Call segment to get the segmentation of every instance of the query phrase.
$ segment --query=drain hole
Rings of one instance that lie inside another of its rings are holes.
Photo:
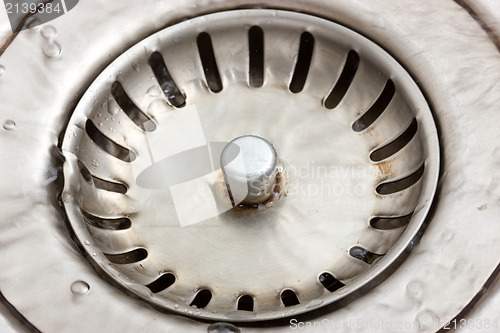
[[[221,91],[223,87],[218,69],[210,35],[205,32],[203,32],[198,35],[197,42],[200,57],[208,86],[211,91],[216,93]]]
[[[319,281],[328,291],[333,292],[345,286],[344,285],[344,284],[338,280],[329,273],[328,272],[324,272],[318,277]]]
[[[308,32],[302,33],[297,61],[294,73],[289,88],[292,93],[297,93],[303,90],[308,74],[312,58],[314,46],[314,38],[312,34]]]
[[[384,111],[387,107],[391,101],[395,93],[395,86],[392,80],[388,80],[383,90],[377,99],[371,107],[357,120],[353,123],[352,127],[354,131],[359,132],[364,130],[370,126]]]
[[[94,185],[96,188],[108,191],[113,192],[124,194],[126,193],[128,189],[125,185],[104,180],[99,178],[95,176],[92,176]]]
[[[243,295],[245,296],[241,296],[238,301],[238,310],[247,311],[253,312],[254,302],[253,297],[248,295]]]
[[[349,254],[354,258],[358,259],[368,264],[372,264],[376,259],[383,256],[384,255],[377,254],[369,251],[361,247],[357,246],[354,246],[356,247],[352,247],[349,251]]]
[[[87,120],[86,125],[86,131],[91,140],[92,140],[102,149],[111,155],[125,162],[130,162],[135,161],[136,157],[135,153],[130,150],[119,145],[110,139],[100,132],[91,120]]]
[[[370,226],[374,228],[374,229],[383,230],[390,230],[400,228],[405,226],[409,224],[410,221],[413,214],[413,213],[404,216],[394,217],[375,217],[370,220]]]
[[[92,184],[92,176],[90,172],[82,162],[78,160],[77,163],[79,170],[83,178],[87,183]]]
[[[150,132],[154,131],[156,128],[156,124],[141,111],[139,109],[130,98],[125,91],[122,86],[120,82],[116,81],[112,84],[111,93],[113,97],[116,101],[120,107],[135,124],[139,127],[145,131]]]
[[[172,285],[176,280],[175,276],[171,273],[168,273],[161,275],[158,279],[147,285],[145,286],[151,290],[151,292],[156,293],[160,292],[166,289]]]
[[[378,149],[374,151],[370,154],[370,159],[375,162],[381,161],[391,156],[396,153],[412,140],[416,133],[418,128],[418,124],[416,119],[414,118],[408,128],[396,139],[385,146]]]
[[[353,80],[357,70],[360,60],[359,56],[355,51],[351,50],[348,54],[343,70],[336,84],[331,92],[325,101],[325,107],[329,109],[333,109],[341,102]]]
[[[416,183],[422,176],[424,171],[424,164],[416,171],[410,175],[401,179],[395,181],[379,184],[376,189],[377,193],[381,195],[385,195],[395,193],[406,189],[410,187]]]
[[[263,85],[264,73],[264,34],[262,29],[258,26],[254,26],[249,29],[248,37],[249,39],[249,82],[250,86],[255,87],[260,87]]]
[[[300,303],[294,291],[290,289],[285,289],[287,290],[283,290],[281,294],[281,299],[285,307],[287,307],[300,304]]]
[[[149,63],[154,73],[156,78],[169,102],[174,106],[178,108],[185,106],[185,97],[180,91],[171,76],[166,65],[162,56],[159,52],[154,52],[149,59]]]
[[[81,210],[82,215],[87,223],[94,227],[107,230],[123,230],[131,228],[131,223],[130,219],[126,218],[122,218],[110,219],[98,217],[89,213],[82,209]]]
[[[147,258],[148,254],[147,250],[143,248],[139,248],[128,252],[120,254],[104,254],[108,259],[111,262],[115,264],[131,264],[137,262],[138,262]]]
[[[191,306],[195,306],[198,308],[204,308],[207,306],[210,301],[212,297],[212,293],[208,290],[207,289],[203,289],[198,292],[193,300],[190,305]]]

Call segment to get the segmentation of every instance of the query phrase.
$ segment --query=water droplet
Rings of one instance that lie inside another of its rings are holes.
[[[3,124],[3,128],[6,130],[11,130],[15,128],[16,124],[13,120],[6,120]]]
[[[93,255],[94,257],[98,255],[96,253],[92,253],[92,257]]]
[[[151,86],[153,87],[150,87],[147,91],[148,94],[153,97],[157,97],[160,96],[161,92],[159,87],[155,86]]]
[[[42,37],[50,41],[51,41],[56,38],[57,32],[57,31],[55,27],[51,26],[45,26],[41,29],[41,33]]]
[[[448,243],[449,242],[454,238],[454,234],[450,229],[446,230],[441,234],[441,238],[444,243]]]
[[[207,331],[209,333],[239,333],[241,332],[239,328],[231,324],[223,322],[217,322],[219,323],[214,323],[208,326]]]
[[[421,299],[424,289],[422,283],[419,281],[412,281],[410,282],[409,282],[406,288],[407,293],[410,297],[415,299],[417,300]]]
[[[439,329],[439,320],[437,315],[433,312],[429,310],[424,310],[420,312],[419,312],[416,317],[416,321],[419,325],[418,326],[420,330],[427,330],[432,329],[436,330]]]
[[[43,52],[47,57],[52,58],[56,58],[60,56],[62,52],[62,48],[61,48],[60,44],[55,41],[48,41],[43,48]]]
[[[4,74],[6,71],[5,67],[2,65],[0,65],[0,76],[4,75]]]
[[[120,108],[116,101],[113,99],[109,99],[108,102],[108,111],[111,115],[115,115],[119,112]]]
[[[174,304],[174,309],[179,309],[179,305],[178,304]]]
[[[84,243],[84,245],[89,246],[90,244],[91,243],[87,240],[85,240]]]
[[[92,165],[95,167],[98,167],[99,165],[98,160],[93,159],[92,161]]]
[[[37,18],[32,16],[28,18],[25,24],[27,29],[31,29],[36,28],[36,30],[41,23],[41,21]]]
[[[84,281],[76,281],[71,284],[70,289],[73,294],[79,295],[83,295],[87,294],[90,290],[90,285]]]

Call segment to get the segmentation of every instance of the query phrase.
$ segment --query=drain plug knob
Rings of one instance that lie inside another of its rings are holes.
[[[276,182],[277,168],[277,157],[276,152],[272,144],[263,138],[255,135],[246,135],[234,139],[226,145],[222,152],[220,161],[225,181],[227,187],[234,205],[257,205],[262,203],[269,199],[273,193],[274,186]]]

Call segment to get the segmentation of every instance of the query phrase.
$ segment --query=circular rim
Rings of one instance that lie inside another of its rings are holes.
[[[426,167],[424,187],[421,192],[420,199],[411,222],[397,242],[384,257],[379,260],[372,268],[358,276],[345,287],[326,297],[322,298],[322,302],[312,302],[291,308],[283,308],[276,311],[259,313],[256,317],[246,316],[230,318],[231,321],[245,321],[273,319],[287,315],[304,313],[336,301],[368,283],[395,261],[408,246],[419,230],[429,210],[435,191],[438,179],[439,163],[439,147],[436,128],[431,117],[431,113],[422,94],[407,72],[398,64],[392,60],[405,79],[403,83],[406,92],[411,92],[409,98],[417,111],[416,116],[424,131],[423,137],[430,138],[426,150]],[[387,53],[367,39],[346,28],[326,20],[313,17],[321,25],[331,28],[333,26],[344,34],[354,34],[359,36],[363,43],[388,58],[393,59]],[[246,17],[259,17],[269,15],[274,17],[278,16],[283,19],[297,20],[302,19],[305,15],[282,11],[252,10]],[[96,263],[112,278],[120,273],[109,266],[105,257],[95,254],[97,250],[91,246],[84,246],[90,258],[97,258]],[[144,290],[132,284],[125,283],[119,279],[118,283],[123,287],[148,300],[157,305],[162,306],[162,303],[151,297]],[[158,39],[155,33],[127,51],[120,58],[127,58],[131,59],[143,44]],[[199,17],[195,20],[213,23],[227,18],[228,12]],[[206,319],[217,319],[228,320],[227,316],[206,311],[200,310],[195,316]],[[73,224],[74,231],[80,240],[89,239],[88,231]],[[182,30],[192,25],[192,20],[167,28],[166,30]],[[65,204],[70,221],[81,220],[76,211],[71,209]],[[170,309],[180,313],[192,315],[193,311],[185,309],[178,310],[174,303],[170,301]],[[91,102],[92,94],[86,93],[79,103],[84,105]],[[109,76],[109,68],[113,68],[113,63],[99,77]],[[239,11],[230,13],[237,15]],[[78,112],[75,113],[75,117],[79,117]]]

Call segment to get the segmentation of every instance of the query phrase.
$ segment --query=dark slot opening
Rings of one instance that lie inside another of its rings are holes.
[[[148,254],[147,250],[143,248],[138,248],[131,251],[125,253],[117,254],[105,254],[109,261],[115,264],[130,264],[138,262],[147,258]]]
[[[319,281],[328,291],[333,292],[343,287],[344,285],[343,283],[338,280],[329,273],[327,272],[323,272],[319,277]]]
[[[115,157],[125,162],[130,162],[135,161],[136,157],[135,153],[130,150],[119,145],[101,133],[95,125],[91,120],[87,120],[86,125],[86,132],[91,139],[103,150]]]
[[[287,307],[300,304],[300,303],[294,291],[289,289],[285,289],[287,290],[283,290],[281,294],[281,299],[284,305]]]
[[[400,228],[408,225],[412,217],[413,213],[407,215],[395,217],[375,217],[370,220],[370,226],[375,229],[382,230],[390,230]]]
[[[154,52],[149,59],[149,63],[160,86],[166,96],[169,103],[178,108],[185,106],[185,96],[181,93],[173,79],[170,74],[162,56],[159,52]]]
[[[124,194],[128,191],[127,186],[124,185],[119,183],[112,182],[105,180],[102,179],[95,176],[92,176],[94,185],[96,188],[108,191],[113,192]]]
[[[90,184],[91,184],[93,179],[91,174],[90,172],[84,164],[79,160],[78,159],[77,163],[80,173],[85,181]]]
[[[260,87],[263,85],[264,73],[264,34],[262,29],[258,26],[254,26],[249,29],[248,37],[249,43],[249,82],[250,86],[255,87]]]
[[[412,140],[416,133],[418,129],[418,124],[416,119],[414,118],[411,123],[405,131],[397,138],[393,141],[382,147],[374,151],[370,155],[370,159],[375,162],[381,161],[391,156],[396,153]]]
[[[308,32],[303,32],[301,36],[299,51],[294,73],[289,87],[290,91],[294,93],[297,93],[303,90],[308,74],[313,54],[314,46],[314,38],[312,34]]]
[[[325,101],[325,107],[329,109],[335,108],[341,102],[353,80],[357,70],[360,60],[359,56],[355,51],[351,50],[348,54],[343,70],[336,84],[329,95]]]
[[[139,109],[130,98],[125,91],[122,86],[120,82],[116,81],[112,84],[111,92],[112,96],[120,107],[135,124],[139,127],[145,131],[150,132],[154,131],[156,128],[156,124]]]
[[[116,218],[112,219],[108,218],[102,218],[91,214],[82,209],[81,210],[82,215],[87,223],[94,227],[107,230],[123,230],[131,228],[131,220],[127,218]]]
[[[253,311],[254,303],[253,297],[252,297],[248,295],[243,295],[245,296],[241,296],[238,301],[238,310],[247,311]]]
[[[401,179],[381,184],[377,186],[376,190],[378,194],[382,195],[386,195],[398,192],[406,189],[410,187],[416,183],[422,176],[424,172],[424,163],[422,166],[416,171],[410,175]]]
[[[191,306],[195,306],[198,308],[205,308],[208,304],[210,301],[212,297],[212,293],[208,290],[207,289],[203,289],[198,292],[193,300],[190,305]]]
[[[392,80],[388,80],[383,90],[377,99],[371,107],[358,119],[353,123],[352,127],[354,131],[359,132],[364,130],[370,126],[385,110],[391,101],[395,93],[395,86]]]
[[[210,35],[205,32],[203,32],[198,35],[197,40],[197,44],[199,52],[200,57],[208,86],[211,91],[216,93],[221,91],[223,88],[214,52]]]
[[[167,273],[162,275],[157,279],[151,283],[145,286],[151,290],[151,292],[156,293],[160,292],[166,289],[172,285],[176,280],[175,276],[171,273]]]
[[[349,254],[354,258],[358,259],[368,264],[372,264],[375,260],[384,255],[377,254],[369,251],[361,247],[357,246],[354,247],[353,247],[349,250]]]

